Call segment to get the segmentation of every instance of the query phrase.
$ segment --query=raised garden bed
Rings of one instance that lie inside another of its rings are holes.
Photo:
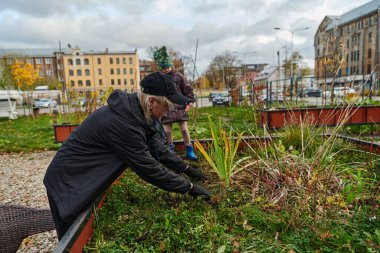
[[[354,106],[350,107],[320,108],[298,108],[286,109],[264,110],[258,110],[258,126],[265,126],[271,129],[276,129],[285,127],[288,124],[298,124],[307,120],[311,124],[322,126],[334,126],[341,123],[346,114],[348,114],[348,118],[344,123],[344,125],[366,124],[380,124],[380,106]]]
[[[286,170],[292,166],[292,154],[283,160],[269,164],[274,169],[283,163],[285,171],[281,172],[282,176],[277,178],[279,182],[274,181],[270,176],[267,181],[254,180],[269,174],[253,174],[249,177],[245,174],[235,178],[235,184],[230,188],[221,187],[213,173],[208,173],[210,179],[205,186],[212,191],[214,197],[211,203],[206,203],[202,200],[193,200],[188,196],[164,192],[144,182],[131,172],[122,177],[120,183],[113,186],[104,205],[97,215],[96,230],[92,241],[85,246],[85,252],[101,251],[106,252],[140,252],[144,251],[155,252],[159,251],[170,252],[247,252],[261,250],[273,252],[302,252],[320,250],[321,252],[334,250],[342,252],[352,251],[357,252],[371,249],[378,250],[379,246],[376,240],[376,231],[379,227],[379,197],[365,197],[357,192],[357,196],[349,202],[343,196],[347,197],[342,189],[342,196],[338,195],[338,188],[345,187],[332,177],[320,181],[321,185],[313,183],[318,179],[308,175]],[[290,202],[304,203],[306,208],[294,208],[285,204],[282,195],[277,193],[278,200],[269,198],[276,192],[280,193],[285,189],[279,186],[287,184],[289,180],[294,182],[288,185],[293,187],[292,191],[303,191],[301,185],[306,188],[310,187],[310,193],[305,195],[305,201],[286,199]],[[335,166],[345,166],[340,174],[348,170],[363,170],[358,161],[365,162],[370,156],[347,148],[347,154],[334,162]],[[90,207],[77,221],[85,224],[94,209]],[[81,248],[66,247],[64,251],[59,245],[56,252],[80,252]],[[82,227],[92,227],[87,225],[74,224],[73,228],[77,228],[89,238],[93,231],[82,231]],[[320,199],[312,197],[315,192],[326,192],[326,196]],[[73,245],[79,240],[72,236],[71,243],[63,240],[59,244]],[[379,165],[379,158],[373,158],[374,168]],[[261,187],[274,191],[261,193]],[[324,185],[333,187],[326,189],[318,189]],[[77,231],[70,231],[71,235],[80,235]],[[334,218],[322,223],[324,217]],[[251,184],[251,191],[243,190]],[[334,152],[338,152],[343,146],[338,146]],[[297,165],[308,167],[306,162]],[[367,184],[367,180],[363,178],[361,182]],[[348,166],[346,161],[351,161],[352,165]],[[254,170],[248,169],[253,173],[259,173]],[[278,148],[282,150],[280,142]],[[297,210],[300,212],[288,212]],[[95,202],[94,207],[99,205]]]

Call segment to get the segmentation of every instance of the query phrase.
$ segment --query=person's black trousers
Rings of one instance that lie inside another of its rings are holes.
[[[64,235],[70,227],[74,222],[76,218],[77,217],[67,219],[65,220],[62,219],[59,213],[59,211],[52,197],[48,194],[47,194],[51,211],[51,212],[55,226],[57,232],[58,240],[61,240]]]

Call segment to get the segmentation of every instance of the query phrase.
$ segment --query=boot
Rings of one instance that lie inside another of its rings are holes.
[[[172,143],[171,142],[168,146],[171,151],[174,152],[175,152],[174,148],[175,148],[174,144]]]
[[[198,160],[198,158],[195,154],[193,148],[193,146],[191,145],[187,146],[186,147],[186,157],[191,160],[196,161]]]

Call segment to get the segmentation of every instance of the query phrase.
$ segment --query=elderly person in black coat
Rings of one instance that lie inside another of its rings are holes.
[[[142,91],[129,95],[119,90],[114,91],[108,99],[108,105],[97,110],[93,113],[77,128],[73,132],[57,152],[47,170],[44,180],[50,205],[58,236],[59,241],[75,220],[81,211],[87,207],[95,198],[109,187],[127,167],[131,169],[144,180],[164,190],[183,194],[188,193],[193,196],[202,196],[209,200],[211,193],[180,175],[183,173],[194,179],[206,179],[200,170],[189,166],[176,154],[167,149],[159,135],[157,128],[158,121],[173,104],[185,105],[188,101],[185,97],[177,92],[171,76],[158,72],[147,76],[141,82]]]

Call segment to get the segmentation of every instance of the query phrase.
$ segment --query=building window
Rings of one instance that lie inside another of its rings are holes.
[[[81,65],[81,60],[80,59],[76,59],[76,65]]]
[[[68,59],[68,65],[73,65],[73,60],[72,59]]]
[[[110,64],[113,64],[113,58],[109,58],[110,62]]]
[[[98,71],[98,75],[102,75],[102,69],[99,68]]]
[[[110,74],[113,75],[114,73],[114,69],[112,67],[110,70]]]
[[[79,68],[77,71],[77,76],[82,76],[82,72]]]
[[[90,70],[88,69],[85,70],[85,75],[88,76],[90,76]]]
[[[52,59],[50,58],[45,58],[45,64],[51,64],[52,63]]]
[[[116,64],[120,64],[120,60],[117,56],[116,60]]]
[[[86,57],[84,60],[84,65],[89,65],[89,61]]]
[[[83,86],[83,84],[82,80],[80,80],[79,79],[78,84],[79,87]]]
[[[99,86],[102,86],[103,84],[103,83],[102,79],[99,79]]]
[[[126,64],[126,58],[124,57],[122,58],[123,64]]]
[[[126,75],[127,73],[127,72],[126,68],[123,68],[123,74]]]
[[[372,55],[372,51],[370,47],[368,50],[368,59],[370,59]]]
[[[129,57],[129,64],[132,64],[133,62],[132,57]]]
[[[97,58],[97,62],[100,66],[101,62],[101,58]]]
[[[130,74],[133,74],[133,68],[130,68]]]
[[[114,85],[115,83],[114,79],[111,79],[111,85]]]
[[[70,83],[71,87],[74,87],[75,86],[75,82],[71,80]]]
[[[47,76],[52,76],[53,74],[53,70],[49,69],[46,71]]]
[[[90,80],[86,80],[86,86],[91,86],[91,81]]]
[[[133,85],[134,85],[134,79],[130,79],[130,84]]]
[[[121,79],[118,79],[117,81],[118,85],[121,85]]]
[[[32,64],[33,64],[33,59],[32,58],[28,58],[26,61],[27,63]]]
[[[117,74],[120,75],[120,70],[121,69],[117,68]]]
[[[367,69],[367,74],[371,74],[371,64],[368,64]]]
[[[124,81],[124,85],[127,85],[127,79],[122,80]]]
[[[368,41],[371,42],[372,42],[372,32],[369,32],[368,37]]]
[[[44,70],[39,70],[39,75],[41,76],[45,76]]]
[[[42,58],[36,58],[36,64],[42,64]]]
[[[69,76],[74,76],[74,71],[73,70],[69,70]]]

